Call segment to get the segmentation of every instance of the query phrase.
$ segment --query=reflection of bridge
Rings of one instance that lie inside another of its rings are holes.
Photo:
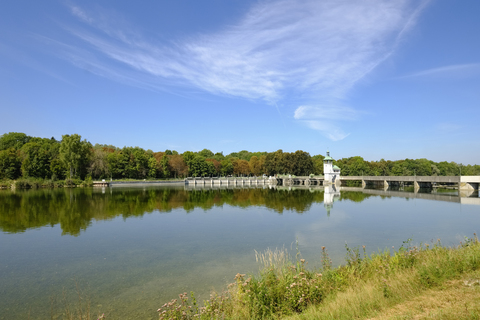
[[[310,190],[310,192],[323,191],[325,192],[324,204],[328,212],[332,206],[334,201],[339,198],[341,192],[350,191],[385,197],[390,197],[411,198],[429,200],[441,201],[457,203],[473,205],[480,205],[480,197],[478,196],[478,192],[472,190],[464,191],[459,191],[459,194],[447,194],[434,192],[418,192],[418,188],[410,192],[401,190],[383,189],[368,189],[360,187],[335,187],[334,185],[320,186],[307,186],[303,185],[289,186],[268,185],[260,186],[245,184],[244,185],[240,184],[235,185],[231,184],[227,185],[225,184],[221,185],[217,184],[212,185],[208,184],[201,184],[195,185],[193,184],[185,185],[185,190],[207,190],[230,189],[246,189],[262,187],[263,188],[273,188],[273,189],[290,191],[297,190]]]
[[[410,198],[430,200],[451,202],[465,204],[480,205],[480,197],[469,197],[474,194],[473,190],[462,192],[458,195],[437,193],[409,192],[397,190],[368,189],[357,187],[340,187],[341,191],[355,191],[362,192],[366,194],[376,195],[380,196],[389,197],[393,197]]]

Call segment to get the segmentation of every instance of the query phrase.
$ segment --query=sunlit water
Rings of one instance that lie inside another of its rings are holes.
[[[398,192],[370,194],[359,191],[345,191],[317,189],[197,189],[150,187],[130,188],[119,187],[104,189],[71,189],[12,191],[0,190],[0,319],[48,319],[60,317],[64,311],[63,299],[74,308],[79,287],[81,297],[90,299],[92,312],[106,313],[108,319],[157,319],[156,309],[180,293],[194,291],[200,301],[207,298],[212,288],[221,292],[237,273],[255,273],[259,267],[255,261],[255,251],[287,247],[295,257],[296,246],[312,268],[320,266],[320,247],[326,246],[334,264],[341,264],[345,255],[345,243],[350,247],[365,245],[368,252],[400,247],[405,240],[412,238],[414,243],[437,241],[439,237],[444,245],[455,245],[480,230],[480,206],[461,204],[456,191],[435,194],[438,200],[419,199],[415,193]],[[479,200],[477,193],[470,196],[474,204]]]

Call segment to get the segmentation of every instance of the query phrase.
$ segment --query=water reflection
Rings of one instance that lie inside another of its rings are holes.
[[[334,201],[340,199],[340,189],[337,190],[336,186],[334,185],[329,185],[325,187],[324,194],[324,206],[327,212],[327,215],[330,216],[330,212],[333,206]]]
[[[309,210],[312,204],[322,202],[329,216],[335,201],[346,200],[360,202],[371,196],[412,198],[480,205],[480,199],[477,191],[462,192],[458,194],[457,190],[422,190],[415,192],[407,188],[369,189],[350,187],[337,187],[332,185],[318,188],[286,187],[243,188],[193,187],[114,188],[83,189],[45,189],[22,191],[0,191],[0,230],[7,233],[16,233],[39,227],[60,225],[63,235],[78,235],[90,226],[93,220],[109,220],[121,215],[125,219],[131,217],[140,217],[155,211],[166,213],[176,209],[184,209],[187,213],[197,208],[208,210],[226,205],[243,208],[252,207],[265,207],[279,214],[289,210],[301,214]]]

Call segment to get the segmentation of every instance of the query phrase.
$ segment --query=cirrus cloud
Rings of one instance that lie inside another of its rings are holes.
[[[198,90],[216,95],[230,96],[266,102],[271,105],[286,99],[290,101],[301,100],[308,101],[309,105],[322,105],[332,101],[337,105],[346,97],[351,88],[391,55],[406,32],[411,29],[428,0],[417,1],[413,0],[304,0],[271,0],[256,2],[246,14],[236,22],[215,33],[195,35],[188,38],[167,42],[156,39],[147,39],[120,19],[110,18],[108,14],[91,13],[77,5],[70,6],[71,13],[83,24],[80,28],[69,25],[64,28],[76,39],[80,39],[83,45],[63,44],[59,54],[76,65],[102,76],[133,85],[158,90],[167,90],[181,94],[187,88]],[[294,118],[302,122],[311,128],[323,132],[332,140],[340,140],[348,136],[340,128],[340,124],[346,117],[336,118],[326,108],[301,106],[296,109]],[[354,113],[344,107],[343,114],[352,117]]]

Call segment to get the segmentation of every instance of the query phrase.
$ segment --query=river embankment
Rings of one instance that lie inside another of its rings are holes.
[[[234,281],[224,292],[212,294],[209,300],[205,301],[203,307],[199,307],[192,292],[190,299],[188,293],[180,294],[179,298],[166,303],[158,309],[160,319],[211,319],[215,318],[230,319],[354,319],[386,319],[402,317],[413,318],[414,314],[426,319],[477,319],[480,315],[480,304],[477,298],[480,291],[480,244],[475,234],[474,238],[467,239],[456,247],[443,247],[439,239],[435,244],[412,246],[408,240],[396,251],[387,250],[367,256],[365,249],[347,247],[346,264],[336,268],[332,268],[326,249],[322,248],[322,267],[314,270],[307,268],[308,263],[303,259],[291,259],[286,250],[268,251],[262,254],[257,254],[257,260],[263,265],[258,275],[237,274]],[[424,307],[419,307],[415,302],[422,302]],[[460,306],[455,305],[455,301],[462,302]]]
[[[67,188],[84,187],[107,186],[150,186],[180,186],[185,185],[185,180],[125,180],[93,181],[90,179],[83,180],[77,179],[55,180],[46,179],[26,178],[27,179],[7,180],[0,181],[0,189],[26,189],[49,188]]]

